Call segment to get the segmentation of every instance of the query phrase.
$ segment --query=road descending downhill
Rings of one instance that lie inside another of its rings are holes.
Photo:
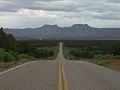
[[[63,55],[63,43],[61,42],[59,46],[59,50],[58,57],[55,59],[58,61],[65,61],[65,59]]]
[[[100,66],[88,62],[82,61],[75,61],[65,60],[64,56],[63,55],[63,48],[62,50],[63,43],[60,43],[59,51],[58,56],[56,59],[57,60],[49,61],[37,61],[26,64],[14,69],[14,68],[3,73],[0,73],[0,90],[120,90],[120,72],[114,71],[110,69]]]

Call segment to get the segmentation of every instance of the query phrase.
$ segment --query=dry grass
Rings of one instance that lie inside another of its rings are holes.
[[[120,60],[118,59],[114,59],[116,60],[108,60],[107,63],[108,67],[113,69],[117,71],[120,71]]]

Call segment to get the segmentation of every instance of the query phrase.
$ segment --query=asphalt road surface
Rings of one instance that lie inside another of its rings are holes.
[[[4,72],[0,73],[0,90],[120,90],[120,72],[114,71],[110,69],[93,64],[88,62],[82,61],[73,61],[65,60],[63,56],[62,49],[62,43],[60,43],[58,58],[57,56],[56,60],[50,61],[38,61],[30,62],[26,64],[16,67]]]

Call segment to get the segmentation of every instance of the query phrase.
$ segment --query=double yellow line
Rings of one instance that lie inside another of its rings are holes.
[[[58,90],[69,90],[68,85],[68,84],[65,72],[64,67],[62,63],[59,63],[59,73],[58,86]]]

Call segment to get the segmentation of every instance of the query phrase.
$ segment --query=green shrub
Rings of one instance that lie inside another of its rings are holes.
[[[4,49],[0,49],[0,61],[4,60],[5,49],[4,51]]]
[[[46,58],[54,56],[54,51],[49,50],[41,48],[42,49],[38,49],[34,50],[33,55],[34,56],[37,58]]]
[[[103,55],[101,54],[97,54],[96,56],[95,54],[93,58],[96,59],[100,59],[105,60],[114,58],[115,57],[111,54],[107,54]]]
[[[94,54],[94,52],[92,50],[91,52],[86,50],[74,49],[70,51],[69,54],[79,58],[87,58],[88,59],[93,58]]]
[[[31,59],[32,57],[26,54],[21,54],[20,57],[22,59]]]
[[[15,58],[11,53],[7,52],[4,54],[4,60],[2,61],[6,62],[10,62],[15,60]]]
[[[13,55],[16,61],[19,61],[20,59],[20,54],[16,52],[10,50],[9,53],[11,53],[11,55]]]
[[[49,57],[55,56],[54,55],[54,51],[48,51],[48,53]]]
[[[93,63],[103,66],[107,66],[106,60],[96,60],[91,62],[93,62]]]
[[[0,60],[4,62],[9,62],[15,60],[15,58],[10,52],[6,52],[4,49],[0,49]]]

